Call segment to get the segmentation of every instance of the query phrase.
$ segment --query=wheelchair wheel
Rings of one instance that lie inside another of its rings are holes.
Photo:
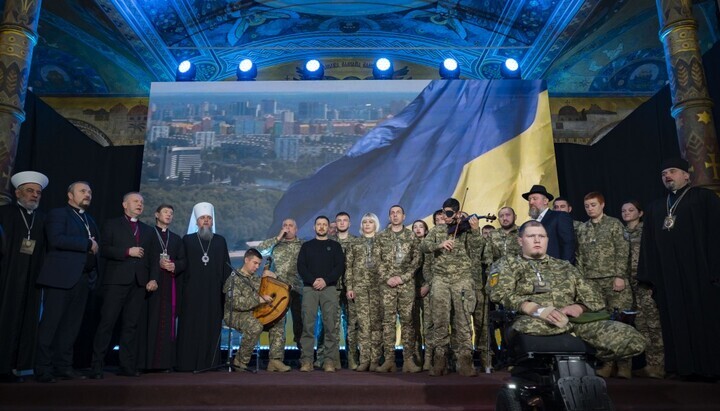
[[[519,399],[515,390],[512,390],[508,388],[503,388],[499,393],[497,397],[496,402],[495,411],[522,411],[523,409],[522,404]]]

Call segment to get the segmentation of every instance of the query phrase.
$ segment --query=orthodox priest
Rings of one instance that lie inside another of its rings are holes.
[[[668,191],[667,195],[651,204],[646,210],[638,270],[638,280],[652,284],[654,297],[659,310],[666,355],[666,371],[685,379],[716,380],[720,377],[720,350],[716,347],[720,337],[720,311],[717,307],[720,296],[720,238],[716,235],[720,224],[720,198],[710,190],[690,185],[689,165],[685,160],[677,158],[665,161],[661,167],[661,179]]]
[[[186,262],[184,246],[182,238],[169,229],[174,217],[174,206],[167,204],[162,204],[156,208],[155,217],[156,224],[147,251],[150,265],[149,274],[150,280],[156,281],[157,289],[151,292],[146,293],[144,306],[140,321],[138,363],[140,368],[146,370],[169,371],[174,368],[176,357],[176,344],[177,332],[176,328],[177,312],[179,307],[178,292],[178,285],[181,280],[180,276],[185,269]]]
[[[176,370],[181,371],[195,371],[212,367],[220,363],[219,340],[222,326],[223,312],[223,298],[222,287],[232,271],[226,240],[221,236],[214,233],[214,206],[204,201],[193,206],[193,218],[198,231],[184,235],[183,242],[186,253],[186,269],[180,278],[180,307],[178,319],[177,358]]]
[[[24,171],[11,176],[11,182],[16,188],[16,203],[0,207],[0,225],[4,231],[5,236],[2,246],[2,262],[0,268],[0,326],[3,336],[0,340],[0,379],[11,381],[21,381],[22,377],[16,377],[12,372],[33,369],[35,344],[39,312],[39,290],[35,285],[38,273],[41,267],[45,251],[44,230],[44,214],[37,210],[40,202],[42,191],[48,184],[48,178],[43,174],[32,171]]]

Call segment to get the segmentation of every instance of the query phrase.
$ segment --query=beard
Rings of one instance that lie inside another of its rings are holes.
[[[532,206],[529,209],[529,213],[528,213],[531,218],[535,220],[540,216],[541,212],[541,210],[536,207]]]
[[[27,202],[18,199],[18,203],[24,208],[29,211],[33,211],[37,209],[39,205],[39,201],[31,202]]]
[[[212,228],[204,226],[203,227],[199,227],[197,232],[198,236],[201,240],[209,241],[213,236]]]

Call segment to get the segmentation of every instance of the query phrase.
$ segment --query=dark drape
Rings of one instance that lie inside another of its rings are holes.
[[[34,94],[28,92],[25,105],[26,119],[21,129],[15,164],[14,172],[29,170],[42,172],[49,177],[50,183],[43,191],[40,208],[46,210],[67,204],[67,186],[75,181],[83,180],[88,182],[93,190],[93,199],[89,211],[101,228],[105,219],[119,216],[122,212],[122,197],[126,192],[139,190],[143,151],[143,146],[103,147],[89,138]],[[99,286],[90,295],[84,322],[76,343],[75,361],[77,366],[84,367],[88,366],[92,352],[92,339],[99,319],[100,303]]]
[[[567,197],[573,206],[573,219],[584,221],[588,219],[583,208],[583,196],[592,191],[598,191],[604,194],[606,201],[605,213],[619,218],[621,204],[628,199],[637,199],[643,206],[665,194],[665,190],[661,182],[659,167],[663,159],[679,156],[679,147],[675,123],[670,113],[671,99],[668,85],[633,112],[594,146],[584,146],[572,144],[556,144],[555,149],[561,196]],[[713,112],[716,129],[720,116],[720,76],[712,75],[720,70],[720,42],[703,56],[710,95],[716,103]]]

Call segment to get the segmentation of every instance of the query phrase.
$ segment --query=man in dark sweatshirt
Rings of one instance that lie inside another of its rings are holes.
[[[320,307],[325,338],[324,343],[328,353],[332,353],[338,351],[338,336],[335,328],[335,324],[339,308],[336,288],[336,284],[345,272],[345,258],[341,246],[338,242],[328,239],[329,219],[325,216],[317,216],[314,227],[316,235],[314,239],[303,243],[298,256],[297,269],[303,283],[302,317],[303,321],[303,330],[301,340],[302,351],[300,371],[305,372],[313,371],[314,350],[314,330],[319,306]],[[335,365],[332,359],[333,355],[328,354],[325,360],[323,364],[323,370],[327,372],[335,372]]]

